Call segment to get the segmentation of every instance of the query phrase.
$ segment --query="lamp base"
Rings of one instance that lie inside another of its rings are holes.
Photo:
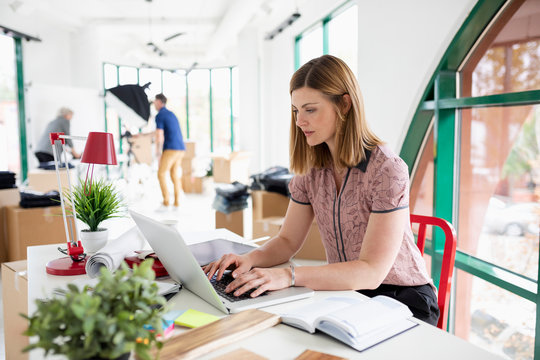
[[[65,257],[57,259],[48,262],[46,266],[46,271],[48,274],[60,276],[66,276],[81,275],[86,274],[85,265],[86,267],[86,259],[77,262],[72,260],[71,257]]]

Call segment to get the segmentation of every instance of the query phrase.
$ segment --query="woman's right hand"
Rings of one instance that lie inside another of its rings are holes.
[[[246,255],[226,254],[219,259],[203,267],[203,271],[207,276],[210,281],[216,273],[216,280],[221,280],[223,273],[227,270],[233,270],[231,275],[235,278],[244,273],[249,271],[253,267],[251,262]]]

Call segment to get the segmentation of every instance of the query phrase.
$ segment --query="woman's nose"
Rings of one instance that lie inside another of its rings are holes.
[[[306,124],[306,122],[304,117],[298,113],[296,115],[296,124],[297,126],[301,126]]]

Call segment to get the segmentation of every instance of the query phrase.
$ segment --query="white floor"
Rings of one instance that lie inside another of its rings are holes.
[[[215,212],[211,206],[215,195],[214,184],[210,181],[204,182],[204,190],[203,194],[186,194],[182,196],[180,205],[178,209],[161,212],[156,211],[161,206],[162,197],[156,177],[143,172],[136,174],[131,174],[129,183],[122,180],[118,181],[118,187],[126,197],[129,208],[143,213],[160,220],[177,220],[179,231],[202,231],[215,228]],[[5,359],[4,330],[1,279],[0,282],[0,359]],[[251,233],[251,225],[250,211],[244,211],[247,216],[244,220],[245,229]],[[172,190],[172,184],[168,187]]]

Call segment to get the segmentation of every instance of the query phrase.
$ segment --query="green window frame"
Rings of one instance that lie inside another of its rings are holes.
[[[295,37],[294,44],[294,66],[296,71],[302,64],[300,63],[301,59],[301,43],[303,36],[311,30],[320,25],[322,28],[322,45],[323,55],[327,55],[329,52],[329,27],[328,25],[330,21],[350,7],[356,5],[356,1],[348,0],[340,5],[326,16],[320,20],[312,24]]]
[[[409,167],[410,171],[414,171],[415,164],[421,153],[423,140],[427,135],[433,118],[435,151],[434,162],[434,216],[441,217],[455,224],[457,220],[456,208],[457,196],[456,188],[458,180],[454,168],[458,154],[457,144],[460,140],[456,130],[459,125],[459,120],[456,114],[458,110],[476,107],[508,106],[540,104],[540,90],[535,90],[475,97],[457,98],[456,77],[461,64],[470,50],[491,22],[508,1],[502,0],[479,0],[452,41],[429,82],[407,132],[400,154]],[[537,308],[536,315],[534,357],[540,359],[540,312],[538,306],[540,302],[540,290],[538,281],[514,272],[461,251],[458,248],[454,267],[535,303]],[[427,242],[425,252],[433,257],[432,266],[432,274],[441,264],[436,260],[442,257],[443,236],[435,232],[432,241]]]
[[[161,72],[161,77],[160,89],[163,90],[163,71],[184,71],[185,75],[186,111],[186,130],[185,128],[186,139],[190,139],[189,98],[189,83],[188,76],[189,70],[183,69],[177,69],[173,70],[157,68],[150,68],[153,69],[159,69]],[[230,144],[231,152],[234,152],[234,140],[235,136],[234,132],[233,99],[233,70],[235,66],[223,67],[229,69],[229,77],[230,81],[229,92],[230,114]],[[224,68],[222,67],[217,67],[215,68],[207,68],[210,74],[209,79],[209,114],[210,134],[209,132],[210,142],[210,151],[213,151],[214,138],[213,129],[213,125],[214,121],[213,116],[212,73],[212,69]],[[120,84],[119,73],[119,69],[122,65],[105,62],[102,65],[102,70],[103,92],[107,92],[105,84],[106,83],[105,72],[106,74],[105,68],[107,65],[116,67],[116,84]],[[107,131],[107,105],[104,100],[104,115],[105,131]],[[137,79],[139,79],[139,73],[141,68],[137,67]],[[122,140],[119,135],[120,147],[120,152],[122,148]],[[119,117],[119,130],[121,127],[121,120]],[[129,68],[134,66],[125,66]]]

